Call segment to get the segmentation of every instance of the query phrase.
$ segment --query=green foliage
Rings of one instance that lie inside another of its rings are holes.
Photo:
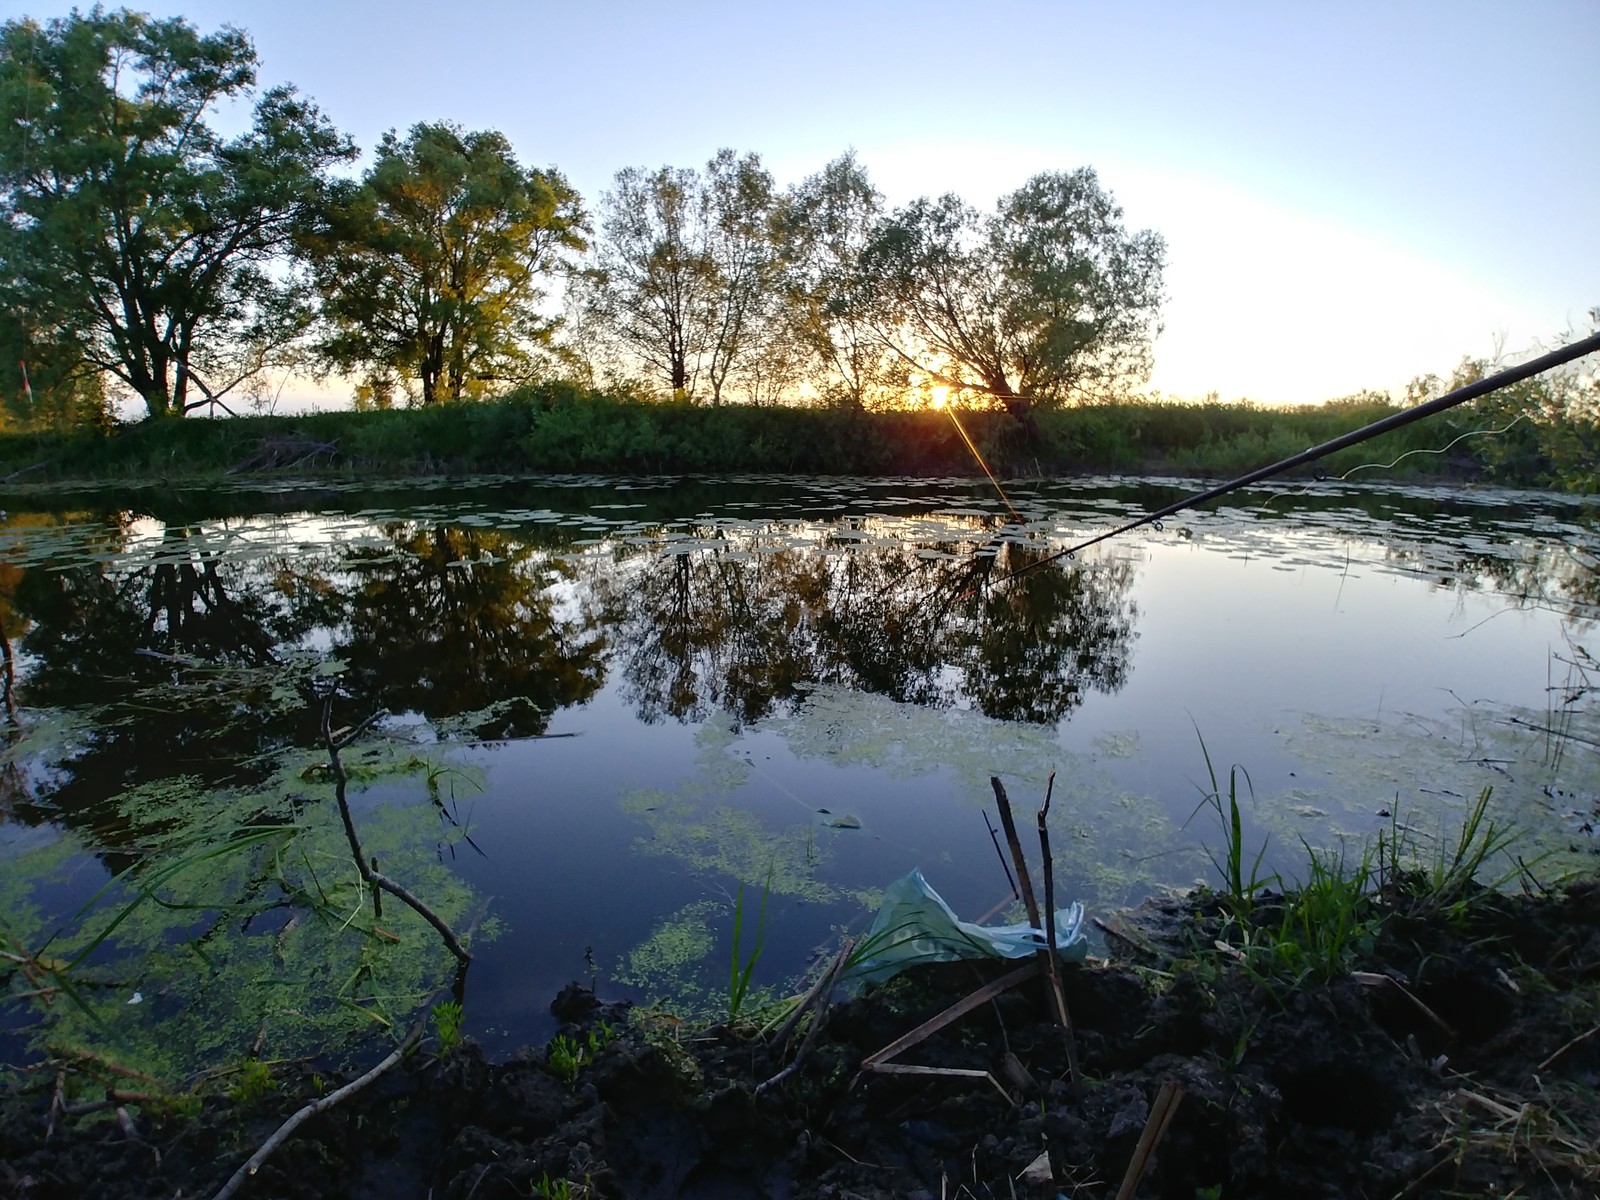
[[[739,883],[734,908],[729,979],[727,1015],[730,1022],[736,1020],[749,991],[753,972],[763,953],[768,901],[772,891],[772,873],[770,869],[762,892],[759,913],[753,937],[754,943],[747,954],[740,956],[745,920],[745,886],[742,879]]]
[[[919,199],[882,221],[862,256],[861,269],[879,306],[873,317],[881,335],[924,375],[951,388],[1017,407],[1059,405],[1071,399],[1117,395],[1147,377],[1162,289],[1165,243],[1154,231],[1126,232],[1121,211],[1089,167],[1068,173],[1048,172],[1035,176],[985,217],[950,193],[937,200]]]
[[[1390,898],[1420,915],[1440,913],[1455,921],[1466,915],[1474,905],[1527,868],[1520,864],[1506,868],[1502,875],[1482,883],[1478,877],[1517,840],[1515,831],[1496,823],[1488,813],[1493,788],[1484,788],[1465,816],[1454,838],[1440,837],[1430,851],[1422,849],[1415,834],[1401,823],[1397,808],[1392,812],[1389,830],[1378,835],[1375,861]]]
[[[565,1178],[553,1180],[546,1171],[538,1182],[532,1185],[532,1195],[543,1200],[579,1200],[589,1194],[590,1189],[585,1184],[577,1184]]]
[[[772,328],[773,306],[782,296],[775,282],[779,256],[770,232],[775,183],[756,155],[722,149],[703,168],[623,169],[601,201],[601,229],[594,268],[579,282],[577,302],[593,356],[603,362],[613,355],[640,366],[666,394],[680,399],[702,395],[719,404],[735,378],[741,378],[751,399],[772,399],[771,356],[761,356],[763,347],[778,349]]]
[[[807,375],[825,401],[857,408],[892,405],[905,390],[904,366],[873,329],[874,299],[858,267],[882,215],[883,200],[852,151],[838,158],[782,196],[776,216],[777,235],[781,245],[788,334],[809,357]]]
[[[291,750],[274,754],[254,782],[226,788],[183,776],[132,786],[102,810],[104,823],[118,832],[114,861],[128,864],[68,918],[46,926],[37,896],[48,893],[86,849],[70,837],[40,850],[12,856],[0,881],[0,940],[37,966],[43,993],[15,1001],[35,1010],[31,1036],[41,1044],[75,1046],[170,1081],[260,1046],[277,1058],[328,1050],[344,1040],[400,1024],[445,978],[451,962],[434,929],[408,907],[387,904],[381,921],[374,918],[371,894],[354,868],[326,774],[307,770],[320,756]],[[471,903],[470,892],[433,853],[439,835],[432,805],[380,806],[361,822],[364,847],[451,923],[462,922]],[[412,755],[383,743],[359,756],[372,780],[413,774]]]
[[[0,219],[6,310],[25,311],[55,343],[70,342],[83,362],[113,375],[143,400],[151,417],[184,413],[253,380],[303,326],[305,313],[294,276],[275,269],[299,222],[318,199],[329,167],[354,155],[353,147],[291,86],[270,87],[256,100],[249,129],[226,140],[207,121],[216,111],[248,95],[256,82],[256,53],[246,34],[230,27],[206,36],[180,18],[162,20],[98,8],[40,24],[25,18],[0,27],[0,123],[20,136],[0,138]]]
[[[329,329],[316,346],[323,367],[346,374],[365,372],[357,402],[388,409],[397,387],[422,404],[480,398],[528,378],[534,366],[532,347],[548,343],[555,324],[540,314],[543,280],[563,264],[563,252],[583,250],[586,221],[577,194],[557,171],[521,168],[503,134],[491,131],[467,133],[452,125],[420,123],[402,140],[391,131],[380,141],[373,164],[359,184],[340,185],[322,220],[301,241],[311,261]]]
[[[103,377],[84,361],[80,348],[69,331],[47,327],[47,323],[8,319],[0,323],[0,429],[65,431],[80,429],[104,434],[111,423]],[[0,232],[0,259],[5,258],[4,234]]]
[[[435,1004],[431,1010],[431,1017],[442,1052],[448,1053],[461,1044],[464,1013],[462,1003],[452,1000]]]
[[[244,1105],[252,1104],[274,1090],[277,1086],[268,1064],[256,1059],[249,1059],[240,1067],[227,1091],[228,1096],[237,1103]]]
[[[1355,865],[1348,864],[1342,850],[1338,853],[1319,853],[1303,842],[1307,854],[1308,873],[1283,900],[1283,915],[1271,948],[1283,971],[1296,978],[1310,975],[1326,981],[1346,972],[1363,953],[1369,952],[1381,921],[1373,898],[1374,868],[1370,853],[1365,851]]]
[[[599,1055],[617,1037],[617,1029],[602,1020],[580,1037],[558,1035],[547,1046],[547,1063],[551,1071],[570,1088],[575,1086],[577,1078],[583,1066]]]
[[[1275,875],[1261,875],[1260,868],[1268,847],[1265,838],[1246,874],[1243,829],[1237,784],[1241,775],[1254,792],[1247,772],[1236,763],[1229,771],[1229,785],[1225,803],[1209,753],[1202,738],[1201,747],[1207,769],[1210,791],[1202,790],[1202,798],[1190,817],[1191,821],[1203,809],[1209,809],[1215,813],[1223,841],[1222,858],[1209,848],[1207,852],[1222,878],[1222,896],[1233,915],[1241,920],[1247,920],[1259,892],[1279,881]]]
[[[947,413],[936,411],[864,411],[852,406],[816,407],[659,403],[625,392],[600,393],[565,382],[518,387],[500,400],[411,409],[143,424],[110,437],[95,431],[0,433],[0,474],[27,471],[26,481],[204,478],[245,471],[380,478],[448,473],[581,472],[663,473],[763,471],[837,475],[866,474],[973,475],[982,470]],[[1035,433],[1027,434],[1004,412],[967,412],[959,418],[985,461],[1000,475],[1115,470],[1231,476],[1398,411],[1380,397],[1276,410],[1247,404],[1146,401],[1087,405],[1034,412]],[[1556,473],[1542,458],[1511,455],[1507,439],[1591,436],[1578,427],[1562,435],[1525,420],[1501,435],[1499,416],[1471,406],[1360,445],[1300,474],[1353,472],[1354,479],[1493,476],[1503,482],[1588,488],[1577,450],[1570,453],[1571,470]]]

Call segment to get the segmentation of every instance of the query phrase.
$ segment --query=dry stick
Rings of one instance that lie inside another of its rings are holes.
[[[49,1141],[55,1132],[58,1116],[65,1111],[64,1093],[65,1089],[65,1072],[57,1070],[48,1116],[45,1135],[45,1140]]]
[[[966,1014],[1039,972],[1038,962],[1030,962],[970,994],[882,1049],[863,1059],[863,1067],[870,1069],[895,1057],[910,1047],[919,1043]]]
[[[336,799],[348,841],[357,867],[364,880],[375,889],[386,890],[413,909],[438,931],[451,953],[464,965],[471,962],[471,955],[462,945],[448,925],[423,902],[401,885],[376,871],[367,861],[361,846],[347,798],[347,776],[340,757],[340,750],[351,743],[377,721],[382,714],[375,713],[353,729],[344,731],[336,736],[330,728],[333,695],[324,696],[321,729],[330,757],[330,765],[336,780]]]
[[[1071,1085],[1076,1089],[1081,1083],[1073,1026],[1064,993],[1059,956],[1056,947],[1055,906],[1052,857],[1047,824],[1055,774],[1053,770],[1048,778],[1045,805],[1038,810],[1036,819],[1042,854],[1044,887],[1046,944],[1045,954],[1050,984],[1060,1025],[1064,1031]]]
[[[868,1069],[876,1073],[931,1077],[945,1077],[988,1080],[1009,1104],[1015,1104],[1016,1100],[990,1071],[977,1069],[949,1068],[879,1062]]]
[[[1455,1030],[1441,1017],[1402,983],[1391,976],[1380,973],[1366,972],[1351,972],[1351,978],[1362,985],[1375,987],[1386,986],[1395,989],[1444,1034],[1446,1038],[1453,1041],[1457,1035]]]
[[[781,1054],[800,1019],[836,977],[839,964],[847,958],[854,945],[854,939],[847,938],[834,958],[830,959],[816,980],[793,1011],[788,1015],[770,1043],[777,1047]]]
[[[852,943],[848,938],[838,954],[825,971],[819,987],[814,988],[811,995],[819,998],[815,1015],[791,1063],[771,1078],[759,1085],[753,1094],[758,1096],[779,1083],[797,1070],[815,1040],[827,1013],[827,998],[843,971]]]
[[[1030,925],[1035,930],[1042,930],[1043,926],[1006,792],[999,776],[991,776],[991,785],[995,794],[1003,828],[1013,855]],[[1058,1022],[1065,1027],[1069,1024],[1065,1011],[1064,1000],[1054,982],[1054,940],[1049,945],[1041,945],[1038,952],[1046,977],[1046,999]],[[1075,1066],[1072,1071],[1074,1087],[1078,1081]],[[1076,1056],[1069,1051],[1069,1065]]]
[[[424,1022],[419,1021],[401,1044],[387,1057],[363,1075],[341,1088],[304,1106],[285,1121],[232,1176],[216,1194],[213,1200],[228,1200],[248,1178],[252,1177],[271,1154],[306,1120],[362,1090],[401,1061],[420,1039]]]
[[[991,785],[994,791],[1002,826],[1017,869],[1017,879],[1030,923],[1035,929],[1040,928],[1039,912],[1014,822],[1008,797],[999,776],[991,776]]]
[[[1578,1045],[1600,1033],[1600,1024],[1569,1041],[1553,1053],[1538,1065],[1537,1070],[1546,1070]]]
[[[1010,868],[1005,859],[1004,853],[1000,847],[997,832],[989,821],[986,810],[982,814],[998,857],[1001,862],[1003,871],[1010,886],[1013,894],[1013,899],[1020,899],[1020,894],[1012,877]]]
[[[1141,1181],[1183,1095],[1183,1088],[1175,1080],[1167,1080],[1161,1086],[1115,1200],[1132,1200]]]

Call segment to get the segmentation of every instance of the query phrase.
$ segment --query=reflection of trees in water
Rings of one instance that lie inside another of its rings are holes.
[[[111,568],[103,564],[26,571],[17,587],[16,606],[30,626],[18,641],[27,667],[19,688],[20,701],[32,709],[92,710],[96,719],[82,730],[50,789],[52,804],[69,811],[94,804],[136,782],[188,772],[218,782],[234,777],[241,762],[297,740],[311,728],[293,706],[271,704],[276,647],[296,644],[311,628],[317,614],[274,587],[270,572],[245,567],[217,553],[184,551],[185,530],[171,529],[145,562]]]
[[[761,533],[733,548],[627,559],[597,572],[593,585],[623,664],[623,678],[642,720],[700,720],[720,706],[749,722],[798,697],[801,683],[833,684],[916,704],[947,705],[964,698],[991,717],[1052,723],[1071,713],[1091,690],[1114,691],[1125,683],[1136,609],[1128,595],[1134,573],[1127,563],[1086,566],[1058,561],[1010,578],[1044,552],[1000,542],[996,554],[951,556],[913,546],[850,546],[831,554],[793,546]]]
[[[1467,549],[1448,557],[1440,552],[1449,546],[1388,545],[1385,549],[1386,559],[1433,580],[1439,586],[1462,592],[1493,592],[1518,609],[1544,608],[1571,620],[1590,623],[1600,619],[1600,522],[1592,518],[1568,528],[1559,537],[1502,534],[1502,548],[1497,552]]]
[[[171,528],[143,561],[131,552],[118,561],[56,570],[32,568],[0,581],[15,592],[15,617],[0,595],[0,618],[16,641],[25,670],[16,693],[23,706],[93,714],[48,788],[52,805],[69,812],[90,807],[138,782],[185,773],[219,784],[249,779],[278,748],[314,743],[316,720],[295,689],[307,667],[297,648],[319,644],[349,664],[344,683],[363,709],[383,707],[440,719],[508,700],[513,706],[485,733],[538,732],[553,710],[591,697],[603,681],[603,641],[589,618],[564,612],[558,567],[535,561],[536,548],[493,533],[396,525],[385,531],[391,546],[275,556],[255,561],[185,547],[192,530]]]
[[[552,711],[588,700],[604,679],[604,640],[588,615],[563,615],[558,588],[571,575],[562,561],[543,558],[533,543],[503,534],[457,528],[396,525],[385,529],[393,549],[356,549],[346,555],[340,567],[354,578],[343,598],[345,630],[335,642],[334,653],[348,662],[347,688],[368,702],[437,719],[511,701],[516,709],[495,733],[542,732]]]

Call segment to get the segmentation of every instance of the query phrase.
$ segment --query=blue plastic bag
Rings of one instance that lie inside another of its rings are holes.
[[[918,868],[888,887],[884,900],[862,945],[868,956],[851,977],[869,982],[881,981],[914,964],[982,958],[1018,959],[1034,954],[1047,943],[1044,932],[1025,923],[1003,926],[983,926],[959,920],[944,900],[929,885]],[[1055,914],[1056,953],[1069,961],[1082,961],[1089,945],[1082,931],[1085,910],[1077,901]]]

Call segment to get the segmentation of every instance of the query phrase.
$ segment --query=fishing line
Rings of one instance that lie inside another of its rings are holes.
[[[1159,528],[1161,519],[1220,497],[1392,431],[1489,394],[1600,350],[1600,331],[1532,359],[1453,390],[1433,400],[1395,414],[1184,499],[1047,556],[1012,573],[1008,579],[1063,558],[1070,559],[1079,552],[1108,539],[1152,524]]]
[[[1471,437],[1497,435],[1505,434],[1522,421],[1532,420],[1525,414],[1520,414],[1505,426],[1498,429],[1471,430],[1463,433],[1442,448],[1416,448],[1405,452],[1389,463],[1368,463],[1359,465],[1335,478],[1340,481],[1346,480],[1357,471],[1368,469],[1378,469],[1389,470],[1408,457],[1419,454],[1442,454],[1447,452],[1459,443]]]

